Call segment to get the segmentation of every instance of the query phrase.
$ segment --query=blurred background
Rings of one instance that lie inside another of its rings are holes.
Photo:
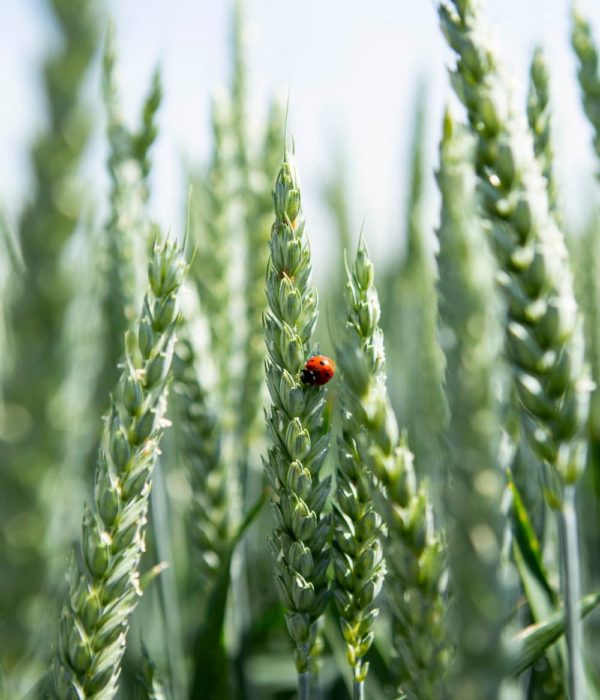
[[[442,108],[450,93],[443,67],[448,61],[432,0],[376,0],[372,3],[310,0],[301,3],[248,0],[245,7],[246,21],[245,38],[249,72],[249,114],[256,121],[265,113],[269,95],[277,93],[290,104],[289,129],[295,140],[307,214],[315,248],[317,274],[327,274],[326,255],[333,234],[321,191],[336,169],[342,167],[349,192],[354,236],[363,222],[375,257],[402,245],[407,171],[404,167],[410,146],[413,97],[419,81],[423,81],[427,96],[427,154],[430,166],[435,160]],[[156,65],[161,67],[164,91],[151,183],[153,215],[163,226],[177,230],[182,224],[185,195],[182,163],[205,161],[210,151],[209,98],[229,84],[232,2],[172,0],[105,2],[106,12],[116,22],[119,59],[118,74],[125,117],[133,118]],[[569,0],[490,0],[486,3],[489,20],[515,86],[516,99],[524,99],[528,64],[534,44],[543,43],[551,67],[557,170],[567,217],[578,227],[584,215],[579,203],[582,191],[592,196],[593,157],[589,146],[591,131],[579,104],[573,55],[569,48]],[[0,193],[9,213],[22,198],[28,183],[27,144],[44,122],[44,105],[39,82],[38,66],[55,33],[41,0],[2,0],[0,7],[0,39],[4,58],[0,63],[0,87],[3,96],[0,114]],[[109,184],[103,167],[104,141],[97,137],[87,163],[95,183]],[[579,3],[593,23],[600,26],[600,7],[590,0]],[[99,101],[99,70],[89,80],[90,99]],[[427,197],[435,198],[431,167],[427,168]],[[428,206],[426,215],[432,225],[436,218],[436,206]],[[102,114],[98,110],[97,135],[102,136]]]

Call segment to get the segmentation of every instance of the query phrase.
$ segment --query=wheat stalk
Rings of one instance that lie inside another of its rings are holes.
[[[352,402],[346,396],[344,376],[341,378],[339,394],[342,434],[338,441],[338,466],[336,476],[336,493],[334,515],[334,534],[332,556],[334,574],[333,595],[340,617],[341,628],[347,647],[347,658],[353,670],[355,700],[360,700],[364,695],[364,685],[369,665],[364,659],[374,639],[373,624],[379,612],[373,604],[382,584],[384,572],[381,538],[382,521],[374,506],[367,472],[356,441],[362,427],[351,412]],[[374,337],[379,335],[379,306],[372,287],[363,288],[355,275],[361,272],[367,278],[372,275],[372,266],[365,260],[366,250],[361,239],[356,261],[347,274],[346,292],[348,332],[353,334],[355,344],[368,354],[372,362],[376,362],[377,344]]]
[[[440,439],[445,421],[446,404],[442,388],[443,360],[436,334],[437,304],[435,289],[435,268],[431,232],[425,224],[424,217],[427,195],[426,141],[427,137],[426,93],[423,84],[419,84],[416,95],[412,129],[410,135],[410,176],[407,195],[407,213],[404,226],[406,239],[406,246],[402,257],[387,263],[380,288],[382,296],[382,327],[385,334],[388,353],[388,378],[389,392],[400,423],[407,431],[412,450],[418,463],[427,470],[434,486],[438,481],[441,450]]]
[[[36,604],[49,610],[53,604],[46,590],[40,594],[40,581],[47,580],[53,588],[47,551],[43,551],[44,535],[54,510],[51,481],[47,477],[56,473],[64,454],[65,427],[54,408],[67,376],[73,349],[62,344],[65,321],[74,292],[73,275],[63,265],[64,255],[72,240],[87,200],[77,174],[79,165],[88,143],[92,125],[88,106],[81,94],[98,45],[98,18],[95,5],[87,0],[48,0],[44,5],[56,28],[56,41],[46,55],[40,77],[45,124],[31,147],[31,183],[18,225],[17,247],[22,258],[22,275],[13,275],[7,300],[6,321],[11,333],[12,352],[1,380],[7,421],[19,428],[14,435],[2,435],[1,443],[4,498],[0,510],[1,529],[4,533],[23,513],[27,513],[27,530],[36,533],[31,546],[23,547],[14,539],[6,538],[2,558],[5,564],[0,601],[0,616],[4,622],[0,631],[0,645],[5,651],[8,684],[15,697],[22,694],[28,681],[23,661],[42,652],[46,645],[39,643],[47,628],[38,624]]]
[[[449,657],[449,643],[445,623],[445,609],[443,576],[445,555],[439,535],[433,527],[431,508],[423,487],[417,487],[412,455],[404,440],[399,437],[396,420],[387,395],[383,334],[378,325],[379,304],[374,284],[374,271],[365,246],[361,240],[352,271],[348,274],[347,297],[347,333],[336,354],[342,371],[345,405],[362,461],[376,480],[371,490],[388,532],[383,544],[387,570],[385,585],[391,616],[394,651],[397,657],[393,663],[393,673],[399,684],[399,691],[410,700],[444,697],[445,678]],[[369,593],[376,593],[377,576],[366,579]],[[377,529],[377,522],[372,515],[368,521],[372,533]]]
[[[583,338],[563,236],[551,214],[545,185],[524,120],[518,118],[513,110],[493,52],[483,37],[482,23],[475,4],[470,0],[452,0],[439,6],[442,28],[449,44],[457,54],[457,64],[452,76],[454,88],[466,107],[471,128],[477,139],[476,164],[483,219],[500,268],[499,281],[507,302],[506,351],[513,368],[513,380],[521,405],[522,423],[531,445],[548,467],[548,491],[550,502],[560,513],[562,529],[566,530],[564,557],[570,655],[570,683],[572,695],[576,698],[584,696],[580,659],[580,628],[575,609],[579,594],[579,575],[573,507],[575,486],[585,465],[586,444],[582,432],[587,420],[590,386],[583,364]]]
[[[548,200],[551,211],[556,212],[557,206],[557,189],[554,174],[554,154],[552,144],[552,113],[550,105],[549,69],[544,51],[541,46],[537,46],[534,50],[530,66],[530,75],[527,103],[527,116],[530,130],[533,136],[534,153],[539,162],[547,186]]]
[[[239,431],[244,442],[248,443],[251,439],[261,406],[260,399],[264,385],[264,373],[263,368],[265,356],[262,319],[266,305],[264,290],[264,273],[267,266],[268,250],[272,212],[272,178],[280,163],[284,126],[284,114],[278,102],[272,105],[262,142],[258,164],[252,176],[246,198],[245,232],[246,236],[246,277],[244,294],[247,318],[247,328],[244,346],[245,364],[239,400]]]
[[[94,493],[94,509],[85,507],[82,525],[81,560],[71,565],[69,597],[61,615],[59,642],[55,662],[55,688],[59,698],[110,698],[115,695],[130,617],[140,596],[139,565],[145,546],[145,531],[153,468],[159,452],[159,442],[165,428],[166,386],[170,371],[175,329],[178,319],[178,292],[185,273],[185,263],[175,243],[156,241],[148,269],[148,288],[139,320],[137,337],[131,333],[127,338],[125,367],[115,394],[102,445],[99,451]]]
[[[192,341],[184,332],[177,344],[173,363],[174,389],[177,399],[176,405],[178,418],[176,427],[181,441],[181,453],[188,467],[192,497],[192,504],[190,516],[191,539],[198,558],[200,572],[209,587],[221,571],[233,533],[232,515],[230,511],[230,482],[222,453],[222,437],[221,419],[211,401],[207,390],[201,380],[202,367]]]
[[[114,27],[110,25],[107,34],[104,52],[102,82],[103,96],[107,117],[107,135],[110,149],[107,162],[111,183],[109,196],[110,210],[102,243],[103,270],[102,309],[105,336],[108,340],[104,348],[103,362],[97,381],[97,403],[100,411],[104,412],[107,393],[112,390],[119,376],[117,366],[121,358],[122,348],[120,342],[116,342],[133,324],[144,285],[138,260],[143,260],[146,249],[146,240],[149,230],[146,208],[149,193],[147,180],[150,164],[148,152],[156,136],[155,120],[161,97],[160,81],[157,73],[142,111],[142,127],[138,133],[133,132],[124,124],[115,75],[116,57]]]
[[[213,137],[213,148],[212,159],[205,180],[191,180],[196,185],[192,191],[191,210],[191,220],[196,246],[191,272],[198,291],[203,310],[208,320],[211,339],[211,348],[219,375],[219,389],[223,400],[228,404],[231,375],[231,362],[234,332],[231,308],[232,298],[231,262],[232,258],[232,223],[229,202],[232,195],[230,178],[229,161],[230,109],[224,100],[214,98],[213,102],[211,122]]]
[[[324,390],[302,384],[300,374],[310,352],[312,335],[317,319],[317,295],[311,285],[311,263],[296,169],[287,152],[277,177],[273,195],[275,218],[272,231],[266,281],[267,309],[264,320],[267,349],[266,377],[272,405],[266,422],[270,445],[264,467],[273,492],[273,510],[276,526],[270,541],[275,569],[275,582],[286,611],[286,625],[295,646],[295,662],[298,675],[300,699],[307,698],[310,654],[317,637],[317,622],[327,605],[328,589],[326,573],[329,561],[330,516],[323,513],[332,478],[320,479],[320,471],[330,443],[323,426]]]
[[[510,611],[501,558],[504,519],[500,509],[505,483],[499,465],[499,451],[501,419],[497,396],[498,378],[497,371],[501,342],[500,307],[494,293],[494,264],[489,250],[481,244],[475,213],[474,179],[472,175],[472,143],[446,112],[440,149],[440,163],[437,179],[442,198],[441,221],[437,234],[439,242],[438,264],[439,278],[440,336],[443,340],[446,359],[446,384],[450,413],[447,435],[452,454],[448,460],[445,501],[448,512],[448,547],[453,599],[452,627],[456,644],[456,657],[452,671],[454,696],[473,700],[498,697],[506,668],[506,656],[503,651],[502,632]]]
[[[587,19],[581,14],[579,10],[574,8],[572,18],[571,42],[578,60],[578,76],[581,92],[581,96],[585,113],[594,131],[593,145],[596,154],[600,159],[600,82],[598,50],[594,41],[591,27]]]

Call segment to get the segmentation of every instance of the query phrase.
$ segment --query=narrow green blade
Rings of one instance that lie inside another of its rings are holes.
[[[565,618],[564,611],[559,611],[545,621],[529,626],[517,634],[509,645],[509,669],[512,674],[518,675],[529,667],[555,642],[565,633]],[[581,620],[600,604],[600,592],[583,597],[579,605],[579,612]]]

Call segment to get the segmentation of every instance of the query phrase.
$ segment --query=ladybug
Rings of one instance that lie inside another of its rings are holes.
[[[308,386],[323,386],[331,380],[335,371],[335,362],[330,358],[323,355],[315,355],[307,361],[301,373],[301,381]]]

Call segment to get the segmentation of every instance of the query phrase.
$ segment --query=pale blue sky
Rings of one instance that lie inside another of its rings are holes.
[[[295,140],[309,229],[318,258],[323,258],[332,228],[321,201],[321,185],[333,169],[335,148],[343,148],[347,161],[353,215],[357,232],[364,218],[366,234],[377,257],[381,257],[390,245],[398,245],[404,207],[406,162],[414,91],[419,75],[428,81],[430,104],[428,115],[429,150],[433,166],[442,106],[450,94],[445,67],[452,60],[439,32],[434,0],[246,0],[252,113],[261,115],[271,92],[290,93],[290,130]],[[156,62],[162,65],[165,99],[160,118],[161,134],[155,152],[153,213],[167,228],[181,225],[182,198],[181,159],[197,161],[206,157],[209,148],[208,113],[209,96],[228,81],[231,0],[113,0],[106,3],[116,20],[120,55],[120,76],[125,113],[134,116]],[[570,0],[487,0],[485,6],[504,60],[515,80],[515,90],[523,95],[530,51],[537,40],[546,46],[551,61],[558,165],[568,216],[579,222],[595,194],[589,128],[582,115],[568,35]],[[28,172],[25,156],[29,139],[43,121],[43,102],[38,92],[37,67],[51,35],[42,0],[0,0],[0,95],[0,198],[14,213],[26,187]],[[98,146],[90,152],[89,171],[106,188],[102,167],[103,149]],[[580,3],[593,22],[600,40],[600,2],[585,0]],[[431,224],[437,220],[435,192],[431,177],[432,208],[427,212]],[[90,88],[98,84],[95,74]]]

